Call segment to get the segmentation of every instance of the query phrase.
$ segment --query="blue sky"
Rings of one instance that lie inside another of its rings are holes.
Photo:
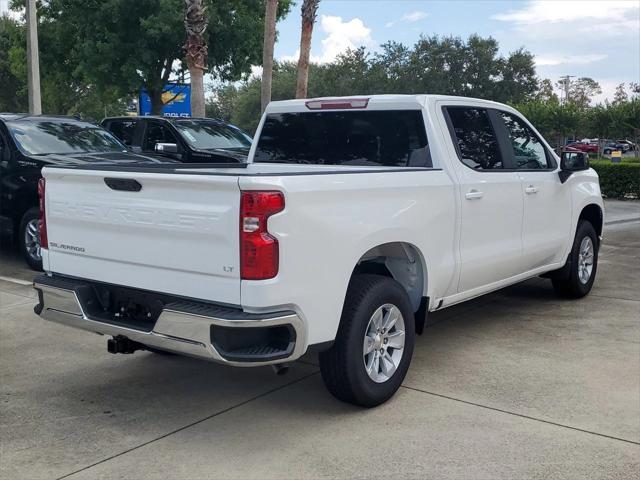
[[[366,46],[374,51],[387,40],[394,40],[411,46],[421,35],[450,35],[466,37],[473,33],[493,37],[499,41],[501,53],[505,54],[523,46],[536,56],[536,69],[540,77],[556,80],[562,75],[589,76],[600,82],[604,92],[597,100],[612,96],[617,84],[624,82],[640,82],[640,0],[620,1],[481,1],[453,0],[449,1],[405,0],[321,0],[312,43],[312,61],[330,61],[338,53],[349,47]],[[296,59],[299,47],[301,0],[297,1],[287,18],[278,23],[278,38],[274,55],[281,59]]]

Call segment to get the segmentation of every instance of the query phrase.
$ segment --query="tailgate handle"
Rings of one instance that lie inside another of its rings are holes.
[[[142,189],[142,185],[138,181],[134,179],[122,178],[113,178],[105,177],[104,180],[105,184],[110,188],[114,190],[125,191],[130,191],[137,192]]]

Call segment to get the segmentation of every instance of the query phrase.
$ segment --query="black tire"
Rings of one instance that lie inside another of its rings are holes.
[[[334,396],[343,401],[365,407],[373,407],[384,403],[398,390],[407,372],[412,356],[415,337],[415,320],[412,306],[405,290],[399,283],[388,277],[370,274],[359,274],[352,277],[348,289],[338,331],[332,348],[321,353],[319,357],[322,377],[327,388]],[[378,383],[371,379],[366,370],[364,361],[363,342],[372,315],[385,304],[390,304],[398,308],[403,317],[405,334],[401,357],[395,370],[386,381]]]
[[[609,149],[604,149],[603,152],[604,155],[609,155],[611,154],[611,150]]]
[[[29,235],[28,229],[33,228],[34,222],[37,227],[40,214],[38,207],[33,207],[26,211],[22,218],[17,234],[18,236],[18,243],[20,251],[27,264],[34,270],[42,271],[42,259],[40,255],[39,238],[39,233],[37,236],[37,252],[34,253],[33,246],[29,244],[27,239]]]
[[[587,221],[581,220],[578,224],[571,252],[570,253],[567,262],[563,268],[551,276],[552,283],[555,291],[559,295],[566,298],[581,298],[588,294],[591,290],[596,277],[598,260],[599,242],[596,232],[592,224]],[[590,239],[593,250],[592,270],[587,281],[581,280],[580,275],[580,250],[581,246],[586,239]]]

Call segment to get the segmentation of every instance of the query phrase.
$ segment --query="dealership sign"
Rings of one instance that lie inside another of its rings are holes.
[[[180,84],[174,83],[166,85],[162,94],[162,98],[164,105],[162,112],[162,116],[179,117],[191,117],[191,106],[190,99],[191,93],[190,84]],[[141,89],[139,100],[140,115],[151,115],[151,101],[146,89]]]

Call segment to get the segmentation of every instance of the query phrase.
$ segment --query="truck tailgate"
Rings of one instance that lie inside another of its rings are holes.
[[[239,212],[240,194],[237,175],[201,175],[44,168],[43,175],[46,180],[46,218],[49,250],[43,252],[44,270],[75,277],[231,304],[240,305],[239,238]]]

